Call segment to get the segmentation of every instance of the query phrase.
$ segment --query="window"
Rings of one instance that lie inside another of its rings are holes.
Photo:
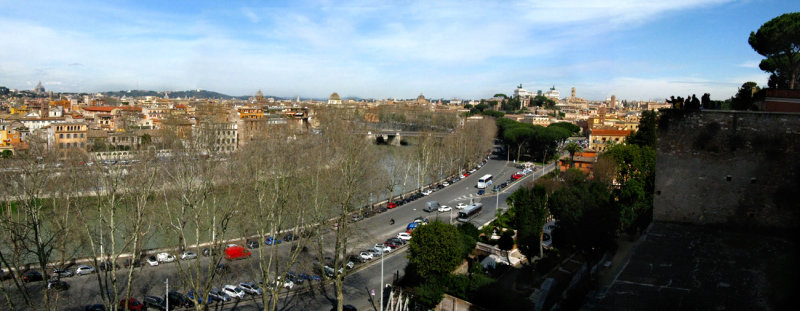
[[[85,136],[84,135],[86,134],[82,133],[80,134],[80,138],[84,138]]]
[[[59,134],[59,138],[64,138],[64,135],[63,134]]]
[[[66,135],[67,140],[68,139],[72,137],[71,136],[68,132]]]

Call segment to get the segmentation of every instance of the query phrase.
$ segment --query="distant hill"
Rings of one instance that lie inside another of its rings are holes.
[[[186,91],[168,91],[167,93],[170,98],[209,98],[232,99],[246,99],[250,96],[232,96],[216,92],[204,90],[188,90]],[[123,91],[102,92],[103,95],[117,97],[125,96],[130,97],[137,97],[148,96],[163,97],[166,92],[158,92],[150,90],[127,90]]]

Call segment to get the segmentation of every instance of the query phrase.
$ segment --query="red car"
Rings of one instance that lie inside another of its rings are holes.
[[[140,303],[139,301],[132,297],[129,297],[129,298],[121,300],[120,303],[120,310],[125,310],[126,306],[127,306],[127,310],[132,311],[140,311],[144,310],[144,304]]]
[[[252,254],[247,249],[242,246],[235,245],[237,246],[232,246],[225,249],[225,258],[229,260],[243,259],[247,258]]]
[[[387,204],[387,208],[389,209],[396,208],[397,206],[397,204],[393,202],[391,202]]]
[[[511,178],[515,180],[516,180],[522,177],[524,175],[518,174],[513,174]]]

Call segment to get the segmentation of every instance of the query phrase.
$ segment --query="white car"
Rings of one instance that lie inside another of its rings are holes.
[[[176,260],[176,257],[168,253],[164,252],[156,254],[156,257],[159,262],[162,262],[167,263],[172,262]]]
[[[383,244],[375,244],[374,248],[380,249],[381,250],[386,253],[388,253],[392,251],[392,248]]]
[[[438,212],[448,212],[452,210],[452,208],[450,207],[445,205],[441,205],[438,209]]]
[[[294,285],[294,284],[295,283],[290,280],[282,280],[280,276],[276,278],[276,285],[290,289],[292,289]]]
[[[397,237],[405,241],[409,241],[411,239],[411,235],[405,232],[402,232],[398,233]]]
[[[470,170],[469,171],[470,174],[474,173],[477,169],[474,168]]]
[[[189,251],[184,251],[180,256],[181,260],[188,260],[195,259],[197,258],[197,254],[193,252]]]
[[[85,265],[80,265],[76,268],[75,273],[75,274],[79,276],[81,275],[94,273],[95,272],[95,268],[91,266]]]
[[[151,266],[157,266],[159,265],[159,261],[157,260],[155,256],[148,256],[146,260],[147,263]]]
[[[360,258],[364,261],[370,260],[373,259],[373,256],[371,252],[367,251],[361,251],[359,255]]]
[[[424,196],[428,196],[428,195],[432,194],[433,191],[429,189],[427,190],[422,191],[422,193]]]
[[[468,205],[464,203],[458,203],[456,206],[457,209],[463,209],[467,207]]]
[[[226,285],[222,288],[222,292],[233,298],[244,298],[245,294],[244,290],[239,287],[235,285]]]
[[[239,287],[247,293],[253,295],[261,295],[263,294],[263,290],[257,285],[251,282],[241,282],[240,284],[239,282]]]
[[[442,186],[446,187],[450,185],[449,182],[445,181],[443,183],[442,181]]]

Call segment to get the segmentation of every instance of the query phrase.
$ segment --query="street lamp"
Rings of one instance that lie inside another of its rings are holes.
[[[383,295],[384,283],[383,285],[384,279],[384,257],[385,249],[381,251],[381,266],[380,287],[380,311],[383,311]]]

